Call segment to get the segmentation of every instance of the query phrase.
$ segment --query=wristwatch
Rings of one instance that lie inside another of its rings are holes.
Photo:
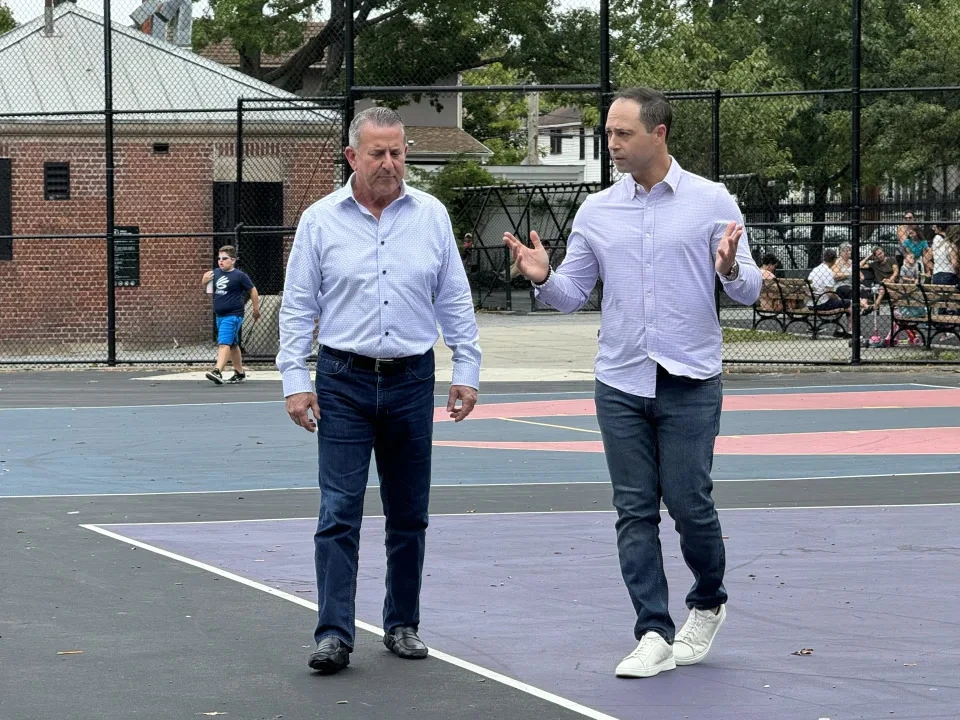
[[[725,280],[730,281],[736,280],[739,275],[739,264],[737,260],[735,260],[728,274],[722,276]]]

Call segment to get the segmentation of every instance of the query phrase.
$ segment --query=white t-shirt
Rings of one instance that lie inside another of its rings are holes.
[[[811,270],[808,277],[814,293],[818,298],[818,303],[824,301],[819,296],[826,292],[830,292],[835,290],[836,281],[831,267],[823,263]]]
[[[934,238],[932,244],[933,252],[934,272],[953,273],[954,269],[951,262],[950,244],[942,235],[938,234]]]

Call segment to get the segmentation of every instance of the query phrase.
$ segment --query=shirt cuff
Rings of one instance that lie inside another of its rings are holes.
[[[309,370],[305,368],[302,369],[290,370],[282,376],[283,391],[284,397],[303,392],[315,393],[316,389],[311,379]]]
[[[454,364],[452,376],[452,384],[470,387],[479,391],[479,383],[480,367],[474,364],[461,362]]]

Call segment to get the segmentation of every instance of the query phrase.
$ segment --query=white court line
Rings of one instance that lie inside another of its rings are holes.
[[[14,407],[0,407],[0,411],[31,410],[79,410],[124,409],[175,407],[199,407],[210,406],[283,403],[284,399],[260,401],[224,401],[216,402],[125,405],[87,406]],[[905,387],[910,386],[943,389],[959,389],[955,386],[934,385],[919,383],[876,383],[872,384],[851,384],[741,388],[728,388],[724,394],[748,394],[755,391],[855,388]],[[481,398],[494,397],[516,397],[552,395],[592,395],[592,391],[578,391],[486,393],[481,392]],[[447,395],[437,394],[433,398],[447,399]]]
[[[923,387],[939,389],[958,389],[958,386],[953,386],[939,385],[919,383],[910,383],[919,387]]]
[[[318,487],[292,487],[215,490],[177,491],[115,493],[5,495],[0,494],[0,501],[12,499],[46,499],[69,498],[162,496],[177,495],[203,495],[303,491],[317,492]],[[960,470],[942,471],[832,476],[825,475],[798,477],[713,479],[713,483],[735,483],[834,480],[956,475],[960,475]],[[490,487],[516,487],[582,485],[610,485],[608,480],[596,481],[519,482],[505,483],[484,483],[432,484],[431,488],[455,488],[474,489]],[[369,484],[367,489],[378,488],[377,484]]]
[[[128,522],[124,523],[100,523],[96,525],[80,525],[86,528],[173,526],[203,525],[246,524],[292,521],[317,521],[315,516],[301,517],[254,518],[229,520]],[[960,502],[942,503],[888,504],[797,506],[717,508],[718,512],[745,512],[791,510],[879,509],[927,507],[960,507]],[[574,515],[615,514],[615,510],[612,508],[603,510],[560,510],[538,511],[493,511],[446,513],[430,513],[431,518],[444,517],[521,516]],[[362,519],[384,519],[384,515],[364,515]],[[670,512],[665,508],[660,509],[661,514]]]
[[[164,408],[175,407],[196,407],[234,405],[256,405],[261,404],[284,403],[283,399],[277,400],[255,401],[230,401],[195,403],[179,403],[157,404],[126,405],[88,406],[68,406],[30,407],[0,407],[0,411],[7,411],[28,410],[32,411],[45,410],[96,410],[129,409]],[[560,391],[556,392],[531,392],[509,393],[493,393],[483,394],[482,397],[515,397],[549,395],[592,395],[592,391]],[[436,399],[447,399],[448,395],[438,395],[432,396]]]
[[[216,402],[125,405],[87,406],[16,407],[0,407],[0,412],[7,411],[30,410],[28,411],[71,410],[147,409],[152,408],[221,406],[226,405],[250,405],[284,403],[284,399],[260,401],[224,401]],[[746,388],[732,388],[725,390],[725,394],[749,394],[756,391],[822,389],[903,387],[910,386],[940,389],[960,389],[954,386],[933,385],[918,383],[898,383],[878,384],[848,384]],[[531,392],[493,393],[481,393],[480,398],[499,397],[516,397],[553,395],[592,395],[592,391],[579,391]],[[438,394],[433,397],[443,399],[448,395]]]
[[[562,697],[430,647],[430,656],[486,678],[523,692],[594,720],[618,720],[612,716],[600,712]],[[183,563],[222,577],[312,610],[317,611],[317,604],[222,569],[124,536],[94,525],[80,525],[85,529]],[[357,628],[371,633],[378,637],[383,638],[383,632],[380,628],[357,620],[355,624]]]

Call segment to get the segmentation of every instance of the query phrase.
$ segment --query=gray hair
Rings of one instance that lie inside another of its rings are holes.
[[[403,123],[398,113],[390,108],[375,106],[364,110],[356,114],[349,126],[349,145],[356,150],[360,144],[360,131],[365,124],[370,124],[380,128],[403,127]]]
[[[852,250],[852,245],[848,242],[844,242],[839,245],[838,252],[842,253],[846,250]]]
[[[657,90],[641,87],[623,89],[615,95],[614,100],[620,99],[636,102],[640,107],[640,120],[649,134],[659,125],[664,124],[666,131],[664,138],[668,137],[672,122],[672,108],[665,95]]]

